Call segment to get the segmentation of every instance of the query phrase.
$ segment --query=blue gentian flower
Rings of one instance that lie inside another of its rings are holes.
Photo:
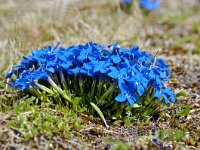
[[[104,61],[92,61],[92,64],[94,68],[94,72],[97,73],[99,72],[103,74],[107,73],[108,69],[112,64],[108,62]]]
[[[115,98],[116,101],[121,102],[125,102],[127,100],[132,107],[137,100],[138,100],[138,97],[135,93],[134,95],[135,87],[136,86],[127,85],[122,79],[119,85],[120,91],[121,89],[121,94],[118,94]]]
[[[162,95],[164,96],[164,100],[167,105],[169,102],[168,100],[169,98],[172,103],[176,102],[175,101],[175,95],[171,89],[170,88],[166,88],[162,90]]]
[[[149,11],[155,10],[159,8],[160,6],[159,1],[157,0],[140,0],[139,4],[140,6],[141,7]]]
[[[154,97],[163,99],[163,101],[167,104],[175,101],[175,95],[172,90],[165,86],[165,82],[169,80],[170,72],[167,64],[164,60],[160,58],[156,58],[152,55],[144,51],[143,52],[139,51],[139,47],[136,45],[131,48],[121,48],[119,44],[116,43],[109,46],[109,50],[108,51],[104,45],[100,45],[90,42],[83,45],[71,46],[66,48],[62,47],[58,44],[54,47],[48,46],[42,49],[38,50],[33,50],[32,54],[27,57],[23,57],[21,64],[13,66],[13,69],[7,74],[6,78],[11,78],[15,73],[16,79],[11,82],[13,86],[21,90],[24,90],[32,88],[37,87],[36,81],[46,80],[44,83],[49,82],[49,76],[57,75],[63,72],[64,76],[70,76],[71,79],[77,75],[90,77],[90,79],[103,78],[110,82],[116,82],[117,84],[118,93],[114,97],[116,101],[126,103],[124,102],[128,102],[132,107],[136,101],[137,102],[138,98],[142,96],[149,88],[153,88],[155,90]]]
[[[155,138],[152,138],[151,141],[155,144],[157,145],[162,149],[167,149],[165,148],[164,147],[163,143],[159,140]]]
[[[152,11],[158,9],[160,7],[159,0],[140,0],[139,3],[140,7],[141,7],[148,11]],[[133,0],[121,0],[121,3],[127,6],[130,6],[133,2]]]
[[[41,72],[33,70],[34,71],[28,71],[24,72],[16,79],[14,84],[15,88],[17,88],[21,90],[24,90],[30,88],[32,86],[34,86],[35,81],[39,80],[40,79],[47,80],[48,78],[48,77],[47,73],[43,72]]]
[[[132,0],[121,0],[121,3],[126,4],[130,4],[134,1]]]

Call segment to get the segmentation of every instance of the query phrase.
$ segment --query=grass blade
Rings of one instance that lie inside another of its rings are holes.
[[[97,105],[91,102],[90,104],[92,105],[92,106],[96,111],[99,115],[103,121],[106,127],[106,128],[110,128],[109,127],[106,122],[106,121],[102,112],[98,107]]]

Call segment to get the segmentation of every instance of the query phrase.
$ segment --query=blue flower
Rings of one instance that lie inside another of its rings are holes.
[[[141,7],[147,10],[148,11],[150,11],[158,9],[160,7],[159,0],[140,0],[139,4],[140,6]],[[121,3],[128,6],[132,4],[133,2],[133,0],[121,0]]]
[[[92,51],[92,47],[87,47],[85,50],[85,47],[79,46],[80,50],[80,53],[78,57],[77,58],[78,61],[83,62],[87,60],[90,56],[90,54]]]
[[[14,85],[17,88],[21,90],[29,89],[32,84],[33,86],[35,81],[40,79],[47,80],[48,78],[48,77],[47,73],[36,71],[27,71],[23,73],[19,76],[19,78],[15,80]]]
[[[123,80],[127,78],[128,77],[127,72],[128,70],[126,68],[118,69],[115,67],[111,67],[109,68],[110,72],[109,71],[108,76],[114,79],[117,79],[119,82],[119,80]]]
[[[25,72],[26,68],[24,65],[15,65],[11,68],[13,69],[6,75],[6,78],[11,78],[13,74],[17,75],[17,78],[24,70]]]
[[[140,73],[138,73],[130,77],[125,81],[129,81],[127,82],[131,83],[132,88],[136,90],[139,96],[142,96],[144,94],[145,90],[145,87],[146,89],[149,81]]]
[[[82,68],[80,69],[80,73],[83,74],[87,75],[88,76],[93,76],[94,72],[93,71],[93,66],[91,62],[89,63],[84,63]]]
[[[35,86],[35,81],[40,80],[47,80],[48,75],[57,75],[62,71],[64,74],[64,76],[70,75],[72,78],[76,75],[90,76],[91,80],[98,77],[101,78],[102,76],[108,81],[113,82],[117,82],[119,93],[116,94],[115,100],[119,102],[128,102],[132,106],[138,99],[138,97],[142,96],[150,87],[155,89],[154,98],[162,98],[166,104],[175,101],[175,95],[171,89],[165,87],[165,82],[169,80],[170,75],[170,71],[167,64],[164,60],[160,58],[156,58],[152,55],[144,51],[143,52],[139,51],[139,47],[136,45],[131,48],[121,48],[119,44],[115,43],[108,46],[109,50],[106,49],[104,45],[100,45],[90,42],[83,45],[72,46],[65,48],[60,46],[60,42],[54,47],[48,46],[43,49],[35,50],[27,57],[23,57],[21,64],[13,66],[12,70],[7,74],[6,78],[11,78],[15,74],[17,78],[11,82],[13,86],[19,89],[23,90],[28,89]]]
[[[138,100],[138,97],[135,93],[134,95],[135,88],[134,90],[134,86],[127,85],[122,79],[119,85],[121,87],[119,87],[122,93],[117,95],[115,98],[116,101],[121,102],[125,102],[127,100],[132,107],[137,100]]]
[[[151,11],[159,8],[160,6],[159,1],[157,0],[140,0],[140,4],[139,2],[140,7],[141,7],[149,11]]]
[[[121,3],[126,4],[130,4],[134,1],[132,0],[121,0]]]
[[[67,72],[69,75],[75,75],[80,73],[80,68],[78,67],[76,67],[72,69],[68,69]]]
[[[152,138],[151,140],[154,144],[158,145],[161,149],[165,149],[163,143],[159,140],[155,138]]]
[[[104,61],[92,61],[92,64],[94,68],[94,72],[97,73],[99,72],[103,74],[107,73],[108,69],[106,68],[109,68],[112,64],[108,62]]]
[[[21,65],[25,67],[27,69],[31,68],[31,66],[32,68],[34,64],[34,67],[38,68],[37,67],[37,60],[35,60],[31,57],[23,57],[23,59],[21,63]]]
[[[164,100],[167,105],[169,102],[168,100],[169,98],[172,103],[176,102],[175,101],[175,95],[171,89],[169,88],[164,88],[162,91],[162,95],[164,96]]]

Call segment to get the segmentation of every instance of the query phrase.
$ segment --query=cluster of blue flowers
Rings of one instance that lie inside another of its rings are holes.
[[[150,87],[155,89],[154,98],[163,98],[165,103],[171,102],[175,102],[175,96],[171,89],[166,87],[165,82],[170,78],[170,72],[166,63],[163,59],[154,56],[144,51],[139,51],[139,46],[134,46],[131,48],[121,48],[119,44],[111,44],[107,49],[104,45],[100,45],[90,42],[83,45],[72,46],[65,48],[61,47],[59,43],[54,47],[48,46],[46,48],[38,50],[33,50],[32,54],[27,57],[23,57],[20,65],[15,65],[11,71],[11,72],[7,74],[7,78],[11,78],[15,73],[16,79],[11,82],[11,85],[21,90],[31,89],[29,88],[37,87],[37,80],[45,80],[51,82],[49,75],[55,74],[59,74],[59,72],[63,72],[65,76],[69,76],[82,75],[96,78],[101,77],[108,78],[109,80],[117,83],[119,90],[118,96],[116,94],[115,100],[119,102],[128,102],[132,106]]]
[[[139,4],[140,6],[141,7],[149,11],[151,11],[159,8],[160,6],[159,1],[157,0],[140,0]],[[132,4],[133,2],[133,0],[121,0],[122,3],[128,5]]]

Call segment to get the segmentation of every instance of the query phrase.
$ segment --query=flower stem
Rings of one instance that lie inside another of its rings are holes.
[[[61,94],[63,98],[67,99],[70,103],[71,101],[71,99],[65,94],[67,93],[64,93],[62,89],[56,85],[56,83],[51,79],[52,78],[48,76],[48,81],[52,86],[55,90]]]
[[[38,88],[51,94],[54,95],[54,92],[50,89],[45,86],[44,86],[40,84],[36,81],[34,83]]]

